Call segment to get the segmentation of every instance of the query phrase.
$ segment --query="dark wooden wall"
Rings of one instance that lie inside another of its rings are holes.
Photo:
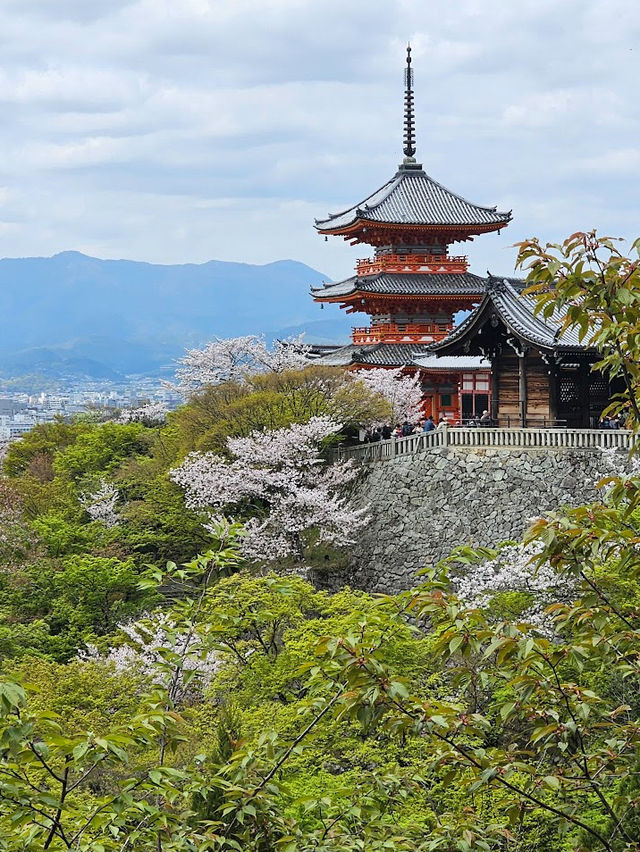
[[[519,372],[518,357],[514,355],[503,355],[494,361],[497,372],[498,398],[498,407],[497,414],[500,425],[505,425],[509,421],[515,423],[519,422],[520,415],[519,394]]]
[[[549,425],[551,417],[548,367],[537,352],[531,350],[525,357],[524,365],[526,377],[526,416],[528,425],[535,426]],[[522,409],[521,403],[520,360],[516,354],[505,353],[494,362],[497,370],[498,402],[497,412],[500,425],[521,425]]]
[[[526,358],[527,398],[527,405],[526,414],[529,425],[536,426],[548,425],[551,416],[550,409],[549,378],[548,367],[537,354],[529,354]]]

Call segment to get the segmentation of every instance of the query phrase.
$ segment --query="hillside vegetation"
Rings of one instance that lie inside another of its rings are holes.
[[[40,427],[9,448],[0,485],[0,850],[71,850],[123,852],[410,850],[631,851],[640,848],[640,661],[640,475],[609,477],[596,504],[559,511],[536,521],[524,541],[473,551],[463,545],[403,594],[375,599],[362,590],[319,591],[306,577],[336,565],[345,542],[366,518],[351,511],[343,489],[355,472],[328,461],[330,444],[359,425],[392,416],[390,401],[355,377],[310,367],[247,375],[201,389],[162,425],[149,409],[116,422],[60,422]],[[637,263],[621,256],[612,242],[582,233],[553,248],[527,243],[521,253],[544,305],[551,299],[568,306],[567,324],[583,325],[603,351],[602,369],[625,378],[628,392],[612,404],[639,430],[640,280]]]

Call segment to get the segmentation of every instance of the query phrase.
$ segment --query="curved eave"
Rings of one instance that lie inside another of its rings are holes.
[[[402,164],[395,175],[381,187],[358,204],[349,207],[339,213],[315,220],[315,226],[320,233],[346,235],[361,227],[392,227],[413,226],[421,228],[453,229],[457,232],[480,233],[506,226],[511,219],[511,211],[498,211],[496,206],[486,206],[477,204],[452,191],[426,173],[420,164]]]
[[[539,314],[535,313],[533,306],[527,304],[528,300],[508,285],[505,291],[498,293],[493,301],[494,306],[508,331],[526,344],[546,353],[559,352],[582,352],[587,348],[576,342],[563,340],[563,336],[560,332],[561,325],[548,325]],[[518,317],[518,311],[522,311],[526,315]],[[508,312],[513,310],[513,316]]]
[[[389,300],[397,301],[403,299],[408,301],[453,302],[473,302],[482,298],[483,293],[424,293],[420,294],[408,293],[382,293],[366,290],[356,290],[347,294],[330,296],[324,296],[312,291],[311,295],[316,302],[337,303],[348,305],[356,301]]]
[[[347,366],[353,368],[361,368],[400,367],[415,368],[414,356],[424,355],[428,354],[428,345],[400,343],[382,343],[358,345],[352,343],[344,346],[325,356],[320,357],[314,362],[329,366]]]
[[[360,212],[364,209],[373,209],[378,207],[393,191],[398,185],[402,177],[399,171],[396,175],[368,196],[360,203],[347,208],[336,214],[331,214],[325,219],[315,219],[315,228],[321,233],[332,233],[331,223],[341,219],[353,212],[353,217],[351,222],[355,222],[359,217]],[[329,226],[329,230],[323,230],[323,226]],[[350,227],[348,223],[346,227]]]
[[[382,222],[361,218],[357,218],[347,225],[338,228],[322,227],[317,223],[315,227],[319,234],[342,236],[346,239],[352,238],[363,233],[392,230],[394,231],[448,233],[460,233],[472,236],[499,230],[507,226],[511,220],[511,215],[507,213],[507,218],[498,222],[478,224],[460,223],[441,224],[396,222]]]
[[[352,299],[402,297],[413,299],[444,299],[455,298],[463,302],[471,300],[474,305],[483,298],[485,291],[485,279],[470,272],[460,273],[448,273],[412,274],[379,272],[368,276],[354,276],[343,281],[310,288],[310,295],[318,301],[329,301],[344,302]]]

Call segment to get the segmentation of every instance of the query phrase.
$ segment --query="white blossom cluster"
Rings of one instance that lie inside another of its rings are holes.
[[[124,409],[116,422],[124,424],[135,422],[140,422],[146,425],[159,425],[165,423],[168,412],[166,406],[162,403],[150,403],[140,407],[129,409]]]
[[[178,362],[176,389],[186,398],[207,386],[214,385],[227,381],[241,382],[249,375],[261,372],[278,372],[300,369],[308,365],[308,358],[310,347],[303,343],[302,335],[275,341],[271,349],[267,345],[264,336],[249,335],[226,339],[215,339],[201,349],[190,349]]]
[[[0,439],[0,471],[1,471],[3,463],[8,451],[10,443],[8,440],[4,440]]]
[[[316,529],[320,541],[342,546],[353,543],[355,534],[367,521],[365,510],[350,509],[339,490],[355,478],[357,470],[351,463],[323,464],[319,444],[342,427],[328,417],[314,417],[307,423],[271,431],[257,432],[246,438],[228,438],[227,445],[233,458],[230,462],[212,453],[192,453],[180,467],[171,471],[171,478],[185,490],[185,504],[191,508],[212,508],[212,522],[221,511],[241,512],[247,510],[246,536],[242,540],[243,554],[252,561],[268,562],[292,555],[301,556],[303,532]]]
[[[640,457],[635,454],[630,457],[628,452],[615,447],[601,449],[601,453],[603,458],[615,475],[622,476],[630,473],[635,476],[640,475]]]
[[[102,662],[112,664],[116,672],[134,672],[162,687],[167,687],[171,676],[165,652],[168,648],[174,656],[182,657],[182,669],[188,672],[198,670],[198,682],[197,686],[192,682],[186,689],[182,677],[177,685],[174,698],[179,701],[189,697],[193,691],[209,684],[220,663],[219,658],[215,651],[202,651],[200,639],[191,635],[176,633],[174,626],[163,614],[157,614],[147,622],[141,621],[118,625],[118,629],[126,635],[128,642],[110,649],[106,655],[100,653],[96,646],[88,644],[85,650],[78,653],[78,658],[87,662]]]
[[[423,394],[418,374],[408,375],[404,373],[402,368],[392,369],[375,368],[356,371],[354,375],[369,389],[382,395],[392,408],[392,423],[401,423],[406,419],[413,424],[422,416],[422,400]]]
[[[109,483],[102,479],[99,487],[96,491],[80,496],[80,501],[91,520],[100,522],[109,528],[117,526],[120,522],[118,514],[116,510],[116,505],[119,498],[119,491],[114,485]]]
[[[555,602],[570,600],[574,587],[569,578],[559,576],[550,564],[545,562],[538,566],[533,562],[539,554],[539,547],[532,543],[526,545],[520,543],[503,547],[497,558],[474,566],[463,576],[456,580],[458,597],[467,605],[476,608],[487,607],[494,595],[507,591],[531,593],[535,599],[532,606],[522,614],[522,620],[530,622],[545,632],[552,632],[552,622],[545,614],[544,609]]]

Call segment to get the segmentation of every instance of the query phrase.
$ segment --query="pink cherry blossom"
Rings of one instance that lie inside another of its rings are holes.
[[[249,375],[262,372],[278,372],[301,369],[308,365],[309,347],[303,343],[302,335],[275,341],[270,349],[263,336],[249,335],[226,339],[215,339],[201,349],[190,349],[178,362],[176,373],[177,383],[175,387],[183,396],[187,397],[207,386],[227,381],[242,382]]]
[[[357,371],[353,374],[368,388],[384,397],[390,405],[392,410],[392,422],[402,422],[406,419],[410,422],[416,422],[422,414],[422,399],[423,395],[418,374],[410,375],[403,373],[403,368],[391,369],[377,368]]]
[[[350,508],[341,491],[359,474],[351,462],[328,464],[322,455],[321,443],[339,431],[341,425],[326,417],[315,417],[307,423],[271,431],[255,432],[247,438],[228,438],[227,445],[232,457],[230,461],[212,453],[192,453],[180,467],[171,471],[171,478],[185,490],[185,503],[189,508],[214,510],[211,521],[222,511],[245,518],[246,535],[242,541],[243,554],[251,561],[267,563],[291,556],[302,559],[306,534],[313,529],[319,541],[338,546],[354,543],[356,533],[367,521],[366,510]]]
[[[120,522],[116,509],[116,505],[119,498],[119,490],[113,485],[108,483],[102,479],[98,488],[96,491],[80,496],[80,501],[91,520],[100,522],[107,527],[116,527]]]
[[[162,403],[150,403],[140,407],[122,410],[117,422],[124,424],[134,422],[140,422],[149,425],[158,425],[166,422],[167,414],[167,407]]]

